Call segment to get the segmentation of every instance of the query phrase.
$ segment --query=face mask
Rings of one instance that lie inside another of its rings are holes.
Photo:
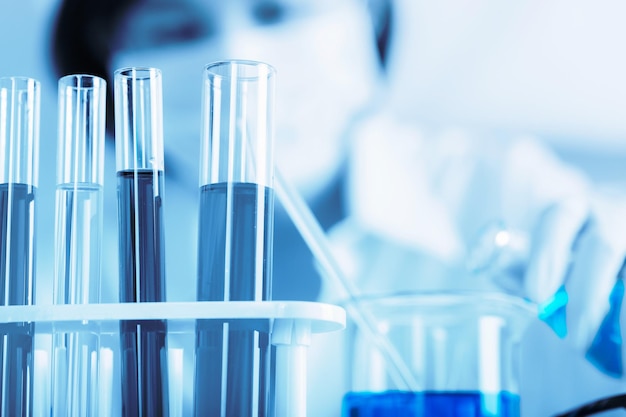
[[[173,168],[175,176],[197,184],[200,140],[202,85],[202,72],[205,65],[216,60],[241,59],[264,61],[277,69],[275,116],[275,155],[277,167],[288,181],[293,184],[308,198],[320,192],[336,174],[345,155],[343,138],[352,118],[366,106],[371,98],[378,80],[378,64],[370,17],[359,2],[343,2],[329,10],[318,12],[311,16],[298,16],[278,25],[264,26],[245,25],[204,40],[143,50],[130,50],[116,54],[113,63],[114,68],[144,65],[160,68],[163,74],[165,165]]]

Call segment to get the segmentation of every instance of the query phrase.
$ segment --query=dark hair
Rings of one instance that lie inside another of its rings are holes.
[[[127,11],[138,0],[113,0],[109,1],[93,0],[63,0],[58,10],[54,24],[51,49],[53,68],[57,77],[61,77],[70,74],[89,74],[101,77],[107,81],[107,131],[113,132],[113,102],[112,98],[113,88],[109,65],[111,56],[116,50],[115,41],[117,26]]]
[[[385,69],[386,67],[393,28],[392,26],[394,21],[392,2],[391,0],[370,0],[369,4],[370,12],[373,20],[373,24],[375,31],[377,49],[380,62],[382,68]]]
[[[119,26],[131,8],[146,0],[62,0],[55,19],[51,41],[51,59],[56,76],[60,77],[70,74],[89,74],[101,77],[107,81],[107,132],[113,133],[113,82],[110,67],[111,57],[119,47]],[[376,31],[376,40],[381,66],[385,68],[392,29],[392,8],[390,0],[370,0],[369,4]]]

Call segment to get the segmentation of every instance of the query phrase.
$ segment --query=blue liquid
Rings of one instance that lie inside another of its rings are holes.
[[[342,417],[520,417],[520,401],[519,396],[508,392],[501,392],[497,394],[487,394],[476,391],[464,391],[444,392],[436,391],[416,392],[389,391],[380,393],[349,393],[344,396]]]
[[[539,310],[538,317],[551,327],[557,336],[564,339],[567,335],[567,322],[566,317],[567,305],[569,300],[569,296],[564,286],[561,286],[554,295],[544,302],[539,305]]]
[[[621,278],[616,281],[610,295],[610,308],[603,321],[586,354],[586,358],[599,369],[605,373],[615,378],[621,378],[623,375],[622,350],[623,341],[621,331],[620,316],[625,289],[623,279]]]
[[[35,271],[34,261],[35,255],[34,243],[35,239],[34,227],[35,207],[35,188],[26,184],[4,184],[0,185],[0,305],[32,305],[34,295],[33,279]],[[32,414],[33,350],[33,326],[28,323],[16,323],[0,328],[0,414],[4,416],[27,416]]]
[[[165,301],[165,275],[162,221],[162,208],[163,172],[155,173],[151,170],[139,170],[135,171],[118,171],[119,234],[120,238],[120,302],[156,302]],[[120,323],[122,359],[122,416],[156,417],[168,415],[167,361],[166,356],[166,321],[124,321]]]
[[[269,299],[271,292],[273,225],[273,190],[250,183],[221,183],[203,186],[200,192],[199,246],[198,286],[197,291],[199,301],[260,301]],[[196,387],[195,409],[196,415],[225,416],[265,416],[268,412],[268,388],[269,340],[268,333],[238,324],[207,320],[198,320],[196,340]],[[258,401],[255,410],[255,397]]]

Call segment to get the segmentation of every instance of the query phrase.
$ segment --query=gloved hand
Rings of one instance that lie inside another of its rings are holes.
[[[471,270],[475,273],[488,276],[505,289],[536,301],[539,306],[539,317],[552,327],[556,334],[569,341],[578,349],[584,352],[588,360],[604,373],[616,377],[621,377],[623,373],[622,354],[622,340],[619,319],[624,290],[623,274],[626,255],[626,202],[623,198],[604,194],[586,198],[568,198],[554,203],[542,211],[530,233],[509,228],[502,222],[494,222],[487,227],[469,257]]]
[[[622,376],[622,344],[619,317],[623,293],[622,269],[626,255],[626,204],[623,198],[612,198],[606,195],[593,195],[590,201],[565,200],[547,208],[537,223],[533,234],[528,268],[525,275],[525,289],[529,297],[540,302],[542,318],[550,323],[559,335],[568,339],[579,349],[586,351],[587,358],[605,373],[617,377]]]
[[[618,277],[626,255],[626,196],[611,195],[596,189],[582,172],[564,163],[534,138],[485,140],[478,134],[456,130],[430,131],[398,122],[393,115],[384,112],[370,119],[356,130],[353,145],[348,199],[351,219],[361,228],[389,242],[432,257],[447,265],[459,289],[468,283],[460,280],[454,265],[469,259],[475,271],[482,269],[507,289],[536,302],[540,308],[539,314],[556,332],[586,354],[595,365],[610,375],[621,376],[621,340],[618,322],[622,283]],[[487,252],[484,243],[477,246],[474,240],[478,231],[490,221],[501,226],[487,232]],[[376,285],[387,285],[389,290],[411,289],[412,282],[387,280]],[[368,255],[367,263],[374,263],[377,250]]]
[[[503,192],[503,218],[507,218],[509,238],[506,260],[510,265],[503,268],[500,255],[500,269],[509,271],[502,276],[517,276],[522,294],[539,304],[539,316],[551,326],[558,335],[586,354],[587,358],[603,372],[616,377],[622,376],[622,344],[619,321],[623,287],[621,272],[626,256],[626,197],[595,189],[581,173],[563,163],[533,141],[521,141],[508,152],[505,164],[503,187],[511,193]]]

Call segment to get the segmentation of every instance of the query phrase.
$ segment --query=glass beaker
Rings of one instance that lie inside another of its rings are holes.
[[[360,307],[369,311],[377,320],[377,325],[382,334],[386,335],[410,368],[419,386],[417,391],[398,390],[389,378],[380,353],[357,333],[354,339],[353,353],[352,390],[344,396],[342,411],[343,417],[382,417],[386,416],[403,417],[437,416],[442,417],[470,416],[483,417],[520,417],[519,374],[519,346],[527,325],[537,314],[532,304],[518,297],[496,292],[467,291],[463,292],[433,292],[405,293],[361,299]]]

